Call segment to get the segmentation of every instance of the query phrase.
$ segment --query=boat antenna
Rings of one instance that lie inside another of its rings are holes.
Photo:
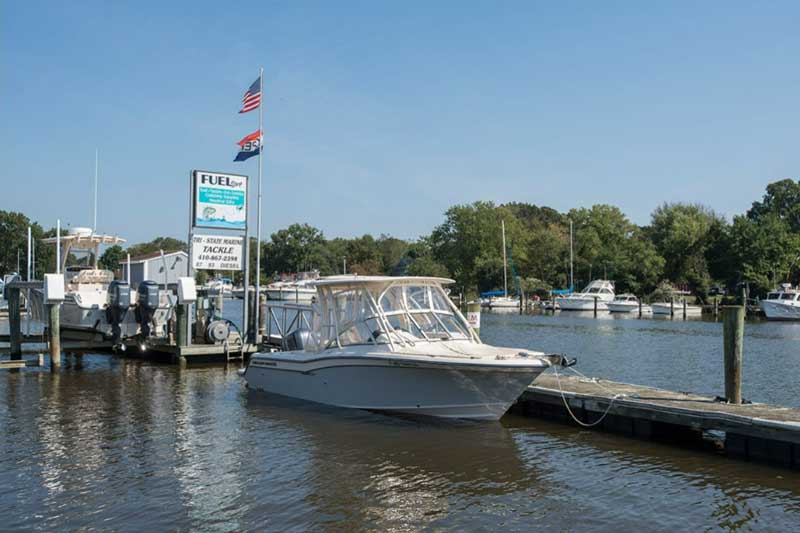
[[[93,233],[96,233],[97,229],[97,209],[98,187],[98,169],[99,151],[96,147],[95,160],[94,187],[93,219]]]

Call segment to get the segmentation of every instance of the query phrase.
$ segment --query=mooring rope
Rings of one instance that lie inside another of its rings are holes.
[[[561,384],[560,377],[557,366],[553,366],[562,400],[568,413],[576,423],[583,427],[591,428],[601,423],[608,414],[613,406],[616,400],[628,396],[625,394],[616,394],[612,395],[611,400],[604,413],[600,417],[599,419],[591,423],[584,422],[578,419],[571,409],[567,400]],[[577,373],[602,388],[607,392],[611,392],[596,381],[588,378],[579,372],[575,371]]]

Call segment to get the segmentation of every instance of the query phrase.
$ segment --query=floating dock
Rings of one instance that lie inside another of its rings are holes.
[[[654,441],[692,445],[708,448],[711,441],[722,442],[719,451],[730,457],[768,463],[792,469],[800,469],[800,409],[754,403],[742,404],[729,404],[716,398],[591,378],[545,373],[522,395],[512,410],[518,414],[548,419]]]

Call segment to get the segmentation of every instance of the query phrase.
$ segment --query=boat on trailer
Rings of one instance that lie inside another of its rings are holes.
[[[438,417],[498,420],[533,381],[551,365],[567,363],[563,356],[515,348],[496,347],[483,344],[442,288],[453,280],[428,277],[338,276],[315,281],[317,295],[312,330],[298,329],[287,336],[285,344],[289,351],[254,354],[243,375],[249,388],[334,406]]]

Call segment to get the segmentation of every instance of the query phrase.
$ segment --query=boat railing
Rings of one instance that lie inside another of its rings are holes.
[[[292,302],[267,300],[261,313],[266,319],[266,323],[262,327],[262,333],[267,344],[276,345],[286,350],[286,338],[295,331],[301,329],[312,329],[314,309],[311,303],[305,304]]]

